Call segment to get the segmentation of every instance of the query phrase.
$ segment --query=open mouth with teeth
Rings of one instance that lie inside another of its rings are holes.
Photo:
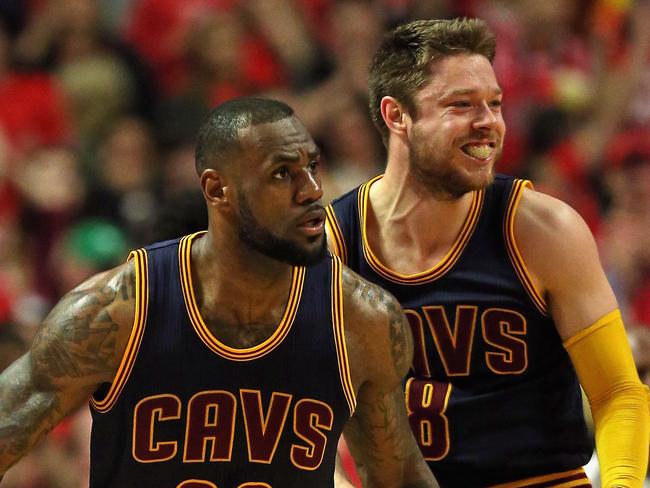
[[[464,153],[473,158],[481,160],[486,160],[496,152],[496,144],[491,142],[492,143],[480,144],[467,144],[461,147]]]

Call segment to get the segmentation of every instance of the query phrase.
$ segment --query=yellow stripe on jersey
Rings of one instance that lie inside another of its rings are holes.
[[[536,289],[516,243],[514,231],[514,225],[516,210],[523,194],[524,188],[532,188],[532,184],[530,181],[517,179],[514,183],[509,200],[504,221],[504,234],[507,252],[518,276],[524,288],[532,300],[538,310],[544,315],[548,315],[548,307],[541,293]]]
[[[333,249],[331,249],[332,253],[338,256],[345,265],[348,262],[346,245],[339,224],[332,206],[328,205],[325,210],[326,212],[326,231],[329,238],[329,242]]]
[[[116,402],[126,383],[131,372],[141,344],[146,322],[148,307],[148,267],[147,252],[143,249],[139,249],[130,253],[129,260],[133,260],[135,272],[135,309],[133,325],[130,336],[116,375],[106,395],[100,400],[91,397],[90,404],[98,413],[107,413]]]
[[[516,481],[491,486],[490,488],[527,488],[541,487],[564,488],[583,487],[592,486],[582,467],[577,469],[545,475],[528,478]]]
[[[187,311],[191,322],[199,337],[210,350],[227,359],[238,361],[246,361],[255,359],[266,355],[278,346],[288,334],[293,324],[299,306],[303,288],[305,275],[305,267],[292,267],[292,280],[287,305],[282,318],[273,334],[263,342],[253,347],[239,349],[228,346],[219,341],[209,330],[200,314],[195,295],[191,275],[191,243],[198,236],[206,232],[202,231],[183,238],[179,246],[179,254],[181,283]]]
[[[417,285],[433,281],[441,277],[450,270],[460,257],[476,227],[481,213],[485,195],[485,190],[474,191],[469,211],[460,231],[459,235],[445,257],[431,268],[422,272],[410,275],[398,273],[383,265],[373,252],[368,241],[366,229],[369,194],[370,186],[384,175],[380,175],[364,184],[360,189],[358,198],[359,218],[362,233],[363,251],[366,260],[373,270],[386,279],[393,282],[408,285]]]
[[[332,278],[331,282],[332,292],[332,322],[340,377],[345,397],[349,407],[351,417],[356,409],[356,397],[351,377],[345,338],[345,332],[343,308],[342,269],[342,265],[340,259],[336,256],[332,254]]]

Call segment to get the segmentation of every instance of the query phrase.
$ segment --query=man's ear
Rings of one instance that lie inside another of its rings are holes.
[[[217,170],[209,168],[204,170],[200,176],[200,180],[203,193],[207,203],[210,206],[219,207],[230,204],[228,197],[229,193],[227,190],[227,180],[223,174]]]
[[[381,99],[380,106],[381,114],[384,121],[390,132],[394,133],[401,136],[407,133],[407,121],[409,115],[405,108],[394,98],[389,96],[388,96],[386,96]]]

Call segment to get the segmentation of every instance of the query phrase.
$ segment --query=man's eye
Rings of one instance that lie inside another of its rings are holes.
[[[286,167],[282,167],[277,169],[277,170],[273,172],[272,177],[278,179],[284,179],[289,176],[289,172]]]
[[[456,101],[451,104],[451,106],[456,107],[466,108],[471,106],[470,102],[466,101]]]
[[[495,100],[490,103],[490,105],[493,107],[501,107],[502,105],[502,100]]]
[[[320,165],[320,163],[318,160],[314,160],[309,162],[309,170],[313,173],[317,172],[318,169]]]

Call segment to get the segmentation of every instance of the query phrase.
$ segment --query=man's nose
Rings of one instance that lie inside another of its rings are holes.
[[[296,195],[296,199],[299,204],[311,203],[320,200],[323,194],[321,182],[319,176],[311,172],[309,169],[305,168],[301,173],[299,187]]]

